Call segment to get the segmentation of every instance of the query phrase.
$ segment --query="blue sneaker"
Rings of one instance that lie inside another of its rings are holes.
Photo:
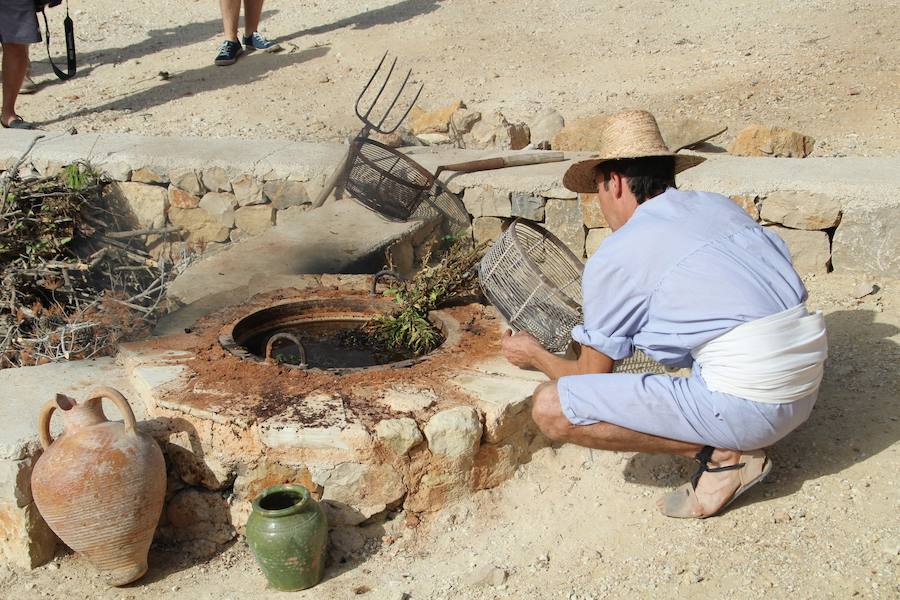
[[[255,50],[261,50],[267,52],[278,52],[283,48],[276,42],[267,39],[258,32],[255,32],[250,35],[243,36],[242,41],[247,52],[251,52]]]
[[[221,43],[214,61],[214,65],[224,66],[231,65],[235,63],[239,55],[243,53],[243,48],[239,42],[230,40],[226,40]]]

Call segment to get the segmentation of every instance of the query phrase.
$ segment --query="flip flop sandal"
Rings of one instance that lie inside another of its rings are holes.
[[[12,129],[22,129],[27,130],[34,129],[34,125],[31,123],[26,121],[21,117],[17,116],[10,120],[8,124],[4,124],[0,123],[3,128]]]
[[[758,451],[741,455],[737,464],[723,467],[712,468],[707,465],[714,450],[711,446],[706,446],[694,457],[701,465],[688,482],[663,497],[664,502],[660,512],[667,516],[677,518],[708,518],[721,512],[743,494],[766,477],[771,470],[772,464],[763,451]],[[704,515],[703,510],[695,491],[700,478],[705,472],[721,472],[740,469],[740,485],[728,501],[716,511],[710,514]]]

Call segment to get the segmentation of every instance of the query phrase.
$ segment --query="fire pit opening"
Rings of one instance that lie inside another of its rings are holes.
[[[377,340],[365,327],[372,318],[390,312],[395,306],[391,301],[381,298],[349,297],[351,298],[292,300],[281,302],[249,314],[225,329],[220,337],[220,342],[226,350],[246,360],[264,362],[270,356],[274,361],[289,367],[340,370],[380,367],[395,367],[408,366],[425,358],[416,356],[411,350],[388,348]],[[449,317],[438,310],[429,315],[432,322],[447,340]]]

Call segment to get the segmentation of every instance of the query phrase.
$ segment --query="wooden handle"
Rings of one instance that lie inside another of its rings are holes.
[[[347,171],[352,156],[354,152],[354,147],[352,142],[343,158],[326,181],[323,188],[319,193],[313,203],[311,208],[317,208],[323,205],[339,182],[343,178]]]
[[[436,171],[435,176],[444,171],[451,171],[468,173],[509,167],[562,161],[565,160],[563,152],[533,152],[531,153],[524,153],[510,154],[498,157],[470,161],[439,166]]]
[[[101,400],[104,398],[111,400],[116,406],[123,417],[126,429],[130,432],[136,432],[136,420],[133,411],[125,397],[118,391],[112,388],[106,387],[101,387],[92,391],[88,401],[97,400]]]
[[[559,152],[541,151],[542,152],[524,153],[513,154],[502,157],[506,162],[508,166],[516,166],[545,163],[554,162],[559,162],[565,160],[563,152]]]

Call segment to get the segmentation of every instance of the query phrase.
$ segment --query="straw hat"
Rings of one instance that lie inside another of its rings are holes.
[[[702,163],[706,158],[689,155],[679,155],[669,149],[664,142],[656,121],[652,114],[646,111],[637,110],[619,113],[610,117],[600,133],[599,151],[591,158],[574,163],[566,172],[563,179],[564,186],[570,190],[582,193],[596,193],[597,187],[594,168],[598,164],[613,160],[649,157],[674,156],[675,174]]]

